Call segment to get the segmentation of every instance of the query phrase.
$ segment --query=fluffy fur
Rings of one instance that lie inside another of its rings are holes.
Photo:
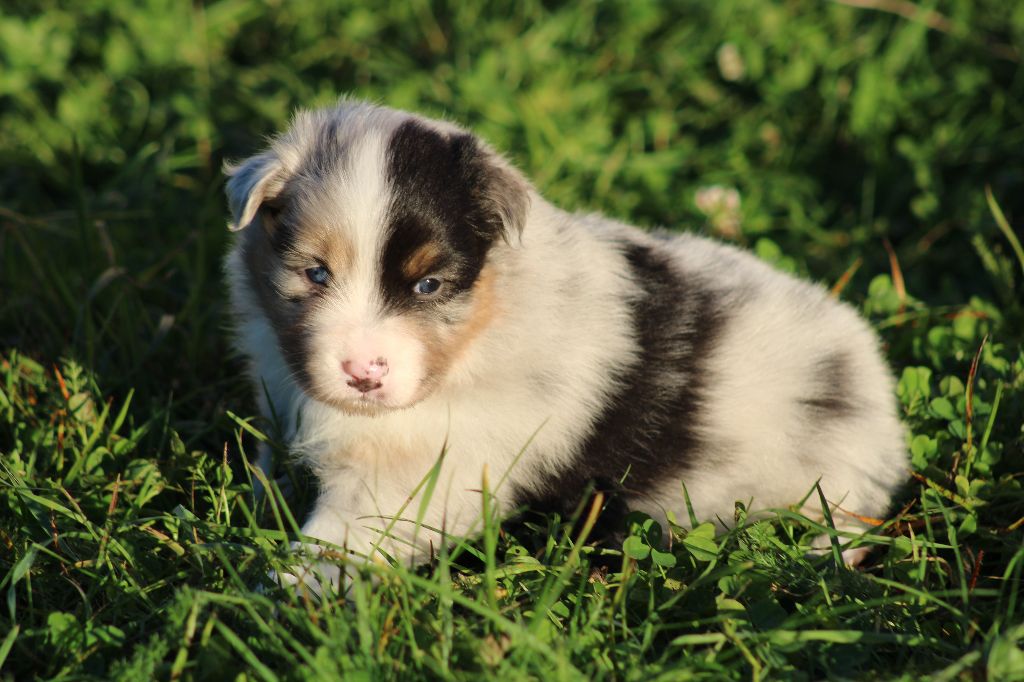
[[[238,338],[265,415],[276,415],[292,452],[308,463],[320,481],[320,497],[302,531],[311,537],[367,555],[379,549],[402,561],[418,561],[441,540],[427,527],[465,535],[478,523],[485,475],[504,514],[524,505],[572,508],[590,484],[657,518],[687,519],[680,481],[684,481],[699,518],[730,522],[736,499],[763,510],[804,500],[818,478],[843,527],[858,528],[857,516],[882,517],[907,469],[903,433],[896,415],[892,377],[880,355],[875,335],[850,307],[829,297],[822,288],[779,273],[746,252],[692,235],[652,235],[601,216],[570,214],[546,202],[522,175],[480,140],[452,124],[358,102],[343,101],[333,109],[301,113],[268,150],[226,170],[233,229],[240,233],[225,263]],[[418,527],[419,495],[408,498],[439,461],[438,481]]]

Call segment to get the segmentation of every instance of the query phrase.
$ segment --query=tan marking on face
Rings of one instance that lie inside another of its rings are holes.
[[[423,393],[417,396],[418,401],[439,384],[447,371],[477,337],[490,325],[500,312],[496,290],[496,276],[492,266],[486,264],[481,271],[473,288],[469,309],[462,323],[454,329],[442,324],[420,324],[416,330],[425,347],[425,367]]]
[[[331,271],[333,277],[338,278],[351,268],[355,254],[354,244],[338,229],[315,223],[299,224],[296,230],[294,245],[296,251],[326,265]]]
[[[438,244],[434,242],[428,242],[416,250],[402,265],[402,273],[409,279],[415,279],[430,274],[431,270],[436,264],[441,255],[441,250]]]

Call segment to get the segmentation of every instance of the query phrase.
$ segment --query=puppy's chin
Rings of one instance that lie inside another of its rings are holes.
[[[411,403],[400,405],[394,405],[386,402],[359,398],[348,400],[332,400],[327,403],[336,409],[350,416],[371,417],[380,417],[392,413],[412,408],[417,403]]]
[[[422,386],[411,399],[401,402],[390,400],[386,398],[377,398],[370,395],[349,396],[321,390],[314,386],[307,385],[302,388],[308,396],[319,402],[327,405],[349,416],[370,417],[379,417],[413,408],[433,392],[429,386]]]

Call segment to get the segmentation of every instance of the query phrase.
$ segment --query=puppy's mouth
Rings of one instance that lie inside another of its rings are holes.
[[[406,403],[393,402],[393,396],[381,392],[379,381],[368,390],[363,390],[358,386],[351,386],[360,380],[353,379],[346,383],[350,386],[341,392],[336,390],[330,391],[318,390],[314,387],[308,387],[307,391],[311,397],[336,409],[346,414],[354,416],[377,417],[408,409],[420,401],[416,400]]]
[[[352,379],[347,381],[347,385],[357,390],[362,394],[361,399],[367,400],[371,399],[370,392],[382,387],[382,382],[381,381],[368,378],[364,378],[360,379]]]

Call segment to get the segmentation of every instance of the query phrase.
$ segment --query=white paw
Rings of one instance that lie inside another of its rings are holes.
[[[301,596],[305,594],[314,596],[318,599],[322,599],[326,590],[333,594],[341,594],[343,588],[342,579],[344,572],[338,564],[331,562],[314,558],[320,548],[299,543],[293,543],[293,549],[297,550],[297,554],[302,554],[310,560],[299,563],[290,571],[270,571],[268,575],[272,581],[285,588],[293,588],[295,592]]]
[[[864,561],[871,552],[871,545],[843,549],[841,555],[843,561],[847,566],[856,567]],[[814,538],[811,544],[811,555],[816,556],[827,555],[831,553],[831,537],[825,533]],[[840,538],[840,544],[844,543],[844,539]]]

